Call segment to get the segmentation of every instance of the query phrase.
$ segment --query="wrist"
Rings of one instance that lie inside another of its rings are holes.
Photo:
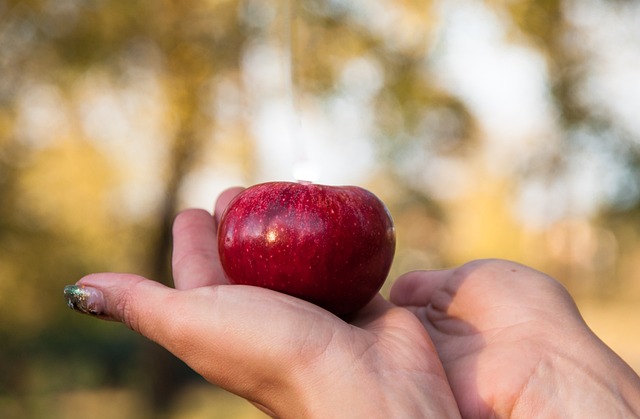
[[[511,417],[528,417],[539,416],[575,418],[590,417],[624,418],[629,417],[640,417],[640,378],[627,364],[586,328],[581,337],[550,353],[548,357],[540,361],[513,409]]]
[[[432,374],[419,371],[412,372],[392,371],[372,371],[357,361],[341,364],[334,362],[329,367],[318,365],[303,372],[291,390],[295,400],[288,402],[287,411],[278,412],[280,417],[335,418],[392,418],[397,417],[460,418],[459,412],[444,373],[440,374]]]

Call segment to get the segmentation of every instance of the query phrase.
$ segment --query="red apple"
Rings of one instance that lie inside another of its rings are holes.
[[[395,251],[395,231],[391,217],[385,205],[372,193],[362,188],[353,186],[325,186],[311,183],[271,182],[256,185],[244,190],[231,201],[221,218],[218,235],[220,261],[229,281],[234,284],[252,285],[271,289],[309,301],[338,315],[345,315],[359,310],[375,296],[387,277]]]

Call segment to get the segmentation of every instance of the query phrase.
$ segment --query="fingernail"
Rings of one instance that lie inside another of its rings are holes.
[[[64,295],[68,306],[72,309],[81,313],[93,315],[101,315],[104,311],[104,298],[102,293],[100,290],[90,287],[82,285],[69,285],[64,288]]]

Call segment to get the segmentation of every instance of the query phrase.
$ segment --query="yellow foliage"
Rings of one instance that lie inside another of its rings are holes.
[[[446,252],[454,263],[462,263],[474,259],[488,257],[495,257],[522,261],[526,256],[523,246],[524,232],[521,225],[515,220],[511,211],[507,205],[510,186],[505,179],[496,178],[486,173],[480,173],[475,176],[476,182],[469,189],[468,193],[453,201],[445,203],[450,235]]]
[[[105,157],[88,142],[76,139],[64,139],[50,147],[34,155],[23,175],[19,180],[20,198],[19,206],[26,216],[32,218],[32,222],[56,232],[72,241],[85,245],[88,252],[99,254],[111,251],[114,245],[109,239],[112,235],[115,201],[111,199],[110,194],[118,183],[118,175]]]

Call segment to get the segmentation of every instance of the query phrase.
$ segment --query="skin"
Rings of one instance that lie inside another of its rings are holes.
[[[587,327],[569,293],[555,280],[530,268],[511,262],[496,260],[479,260],[451,270],[410,272],[397,279],[391,293],[391,302],[412,311],[428,330],[437,349],[463,417],[470,418],[503,417],[536,417],[581,418],[586,417],[619,418],[640,417],[640,377]]]
[[[239,189],[223,192],[217,203],[214,216],[202,210],[188,210],[178,215],[173,227],[174,241],[173,267],[175,290],[136,275],[109,273],[89,275],[78,282],[103,296],[96,305],[99,318],[119,321],[171,351],[209,381],[249,400],[274,417],[388,418],[393,417],[558,417],[629,417],[640,415],[640,378],[587,328],[569,294],[556,281],[527,267],[504,261],[476,261],[453,270],[412,272],[399,278],[392,289],[390,302],[378,296],[348,323],[310,303],[266,289],[227,284],[218,261],[216,229],[221,212]]]
[[[410,311],[398,308],[378,296],[347,323],[329,312],[305,301],[264,288],[227,284],[218,259],[216,232],[219,215],[239,189],[224,192],[217,203],[215,217],[203,210],[189,210],[179,214],[173,224],[174,251],[172,260],[175,290],[136,275],[111,273],[91,274],[77,284],[99,290],[104,299],[96,305],[99,317],[122,322],[132,329],[165,347],[209,381],[250,401],[273,417],[292,418],[367,418],[416,417],[459,418],[459,412],[435,348],[422,324]],[[354,382],[362,389],[357,391]]]

